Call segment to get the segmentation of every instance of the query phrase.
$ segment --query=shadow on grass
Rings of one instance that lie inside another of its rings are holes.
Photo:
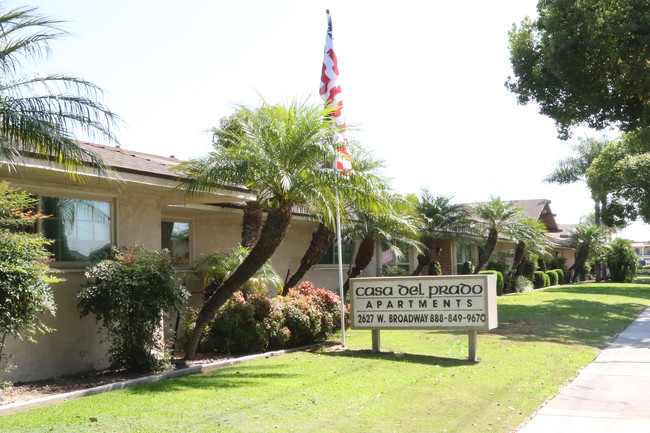
[[[415,354],[390,352],[374,352],[370,350],[344,350],[346,351],[328,352],[321,352],[320,354],[326,356],[348,358],[356,358],[397,362],[406,363],[416,363],[426,365],[436,365],[442,367],[454,367],[466,365],[475,365],[475,362],[464,359]]]
[[[218,389],[233,389],[241,387],[252,387],[260,385],[268,380],[287,379],[297,375],[285,372],[289,370],[286,364],[276,364],[272,366],[253,364],[239,364],[241,365],[231,366],[209,372],[194,374],[177,378],[169,379],[142,386],[125,389],[125,392],[138,395],[158,392],[163,393],[183,390],[186,389],[205,390]]]
[[[512,339],[523,341],[540,341],[555,342],[565,344],[581,344],[603,349],[630,324],[632,320],[646,308],[644,304],[634,303],[614,304],[595,300],[575,299],[564,299],[549,299],[537,305],[499,305],[498,309],[499,321],[499,327],[489,332]],[[569,293],[618,294],[611,291],[604,293],[596,289],[572,288],[561,292]],[[650,299],[649,291],[643,298]]]

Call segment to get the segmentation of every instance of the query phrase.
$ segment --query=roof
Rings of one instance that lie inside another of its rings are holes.
[[[174,170],[169,170],[174,166],[180,164],[182,160],[171,157],[165,157],[129,150],[123,149],[119,147],[102,145],[93,143],[77,141],[80,147],[88,151],[99,155],[104,161],[108,165],[119,171],[144,174],[175,179],[179,179],[179,172]]]

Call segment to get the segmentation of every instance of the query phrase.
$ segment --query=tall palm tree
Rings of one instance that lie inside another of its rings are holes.
[[[521,228],[515,232],[517,243],[512,266],[509,275],[512,276],[517,276],[522,274],[522,265],[527,255],[531,254],[544,255],[548,255],[552,247],[552,243],[550,239],[546,234],[547,230],[543,222],[534,218],[521,218]]]
[[[295,101],[286,105],[271,106],[265,103],[258,109],[239,107],[241,132],[231,134],[232,145],[217,147],[206,157],[185,162],[179,167],[188,174],[179,187],[189,196],[227,184],[245,185],[255,191],[260,202],[268,212],[267,217],[258,240],[240,266],[227,277],[205,303],[199,313],[197,321],[186,352],[186,358],[193,358],[201,335],[201,331],[214,316],[218,309],[270,258],[285,236],[295,206],[318,202],[330,219],[335,210],[335,189],[344,190],[362,200],[366,189],[371,187],[363,173],[352,172],[344,180],[339,173],[323,166],[323,161],[334,161],[338,145],[331,139],[332,133],[331,109],[324,109],[320,106]]]
[[[559,161],[554,171],[544,179],[547,182],[561,184],[568,184],[587,181],[586,173],[589,168],[602,152],[605,147],[611,142],[604,136],[600,138],[580,138],[577,143],[572,145],[572,149],[576,154]],[[607,205],[607,195],[597,194],[595,190],[590,187],[592,198],[594,202],[594,219],[597,226],[602,225],[601,216]],[[596,265],[596,280],[601,281],[601,267],[599,261]]]
[[[451,203],[452,197],[444,196],[435,196],[426,188],[422,190],[416,206],[422,217],[423,223],[419,229],[420,233],[420,241],[425,247],[417,257],[418,264],[412,275],[416,276],[421,274],[423,268],[431,263],[435,240],[444,236],[447,239],[454,239],[460,242],[467,242],[472,238],[474,221],[470,217],[468,209],[463,205]]]
[[[329,221],[325,218],[327,214],[316,206],[311,206],[310,214],[319,221],[319,225],[316,231],[312,235],[312,239],[306,251],[301,260],[300,267],[285,282],[283,292],[283,296],[288,295],[288,290],[296,285],[303,278],[305,274],[314,264],[319,263],[322,258],[332,244],[335,239],[335,230],[334,221]],[[367,153],[362,149],[358,149],[355,153],[355,171],[370,174],[369,180],[382,183],[385,181],[380,176],[380,172],[384,167],[384,163],[374,158],[371,154]],[[344,204],[353,201],[355,197],[349,198],[344,195],[346,191],[344,190],[339,193],[340,203]],[[381,201],[372,201],[372,207],[375,212],[383,212]],[[341,206],[340,213],[343,223],[345,223],[347,216],[345,210],[345,206]],[[366,200],[370,201],[374,199],[374,196],[368,196]],[[385,187],[384,186],[376,185],[377,190]]]
[[[59,74],[51,74],[31,76],[25,70],[25,61],[34,61],[50,53],[50,43],[67,34],[59,26],[62,22],[38,15],[35,8],[20,7],[0,12],[0,157],[10,163],[21,157],[34,154],[43,155],[62,165],[67,170],[74,173],[78,167],[94,166],[106,171],[108,170],[101,158],[92,152],[80,147],[73,137],[76,132],[86,133],[93,139],[97,137],[106,139],[110,142],[116,142],[113,128],[121,121],[97,99],[102,96],[102,90],[96,85],[77,77]]]
[[[576,250],[575,255],[575,263],[569,268],[570,274],[570,281],[575,282],[584,270],[586,262],[592,257],[599,252],[606,242],[607,232],[602,226],[581,224],[576,227],[576,231],[570,235],[569,242],[570,246]]]
[[[350,279],[359,276],[371,261],[374,255],[376,242],[380,241],[393,251],[396,256],[402,256],[404,247],[415,247],[418,251],[422,251],[422,244],[417,240],[418,234],[417,228],[420,224],[419,216],[414,213],[410,203],[402,197],[385,190],[375,197],[375,201],[383,204],[382,212],[362,207],[356,207],[352,212],[353,216],[345,230],[347,235],[355,239],[361,239],[356,253],[352,267],[348,273],[348,278],[344,284],[344,296],[349,289]]]
[[[517,203],[504,201],[499,197],[491,197],[489,201],[476,204],[473,211],[474,215],[480,220],[480,224],[483,228],[483,235],[486,236],[486,242],[479,256],[479,261],[475,269],[475,273],[478,273],[489,261],[496,247],[499,235],[502,234],[514,238],[522,228],[520,220],[523,219],[522,208],[515,204]]]

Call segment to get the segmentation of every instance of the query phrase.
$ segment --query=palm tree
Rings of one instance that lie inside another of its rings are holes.
[[[571,146],[576,155],[568,157],[559,161],[554,171],[544,179],[547,182],[561,184],[569,184],[581,181],[586,182],[586,173],[589,168],[610,142],[604,135],[601,139],[591,138],[580,138],[577,143]],[[592,198],[594,202],[594,212],[595,224],[601,226],[601,216],[607,205],[607,197],[596,193],[594,189],[590,187]],[[599,261],[596,264],[596,280],[601,281],[601,267]]]
[[[378,212],[374,209],[369,209],[361,207],[357,207],[352,211],[353,217],[350,218],[349,224],[346,228],[347,235],[355,239],[361,239],[352,267],[348,273],[348,278],[344,284],[343,295],[347,293],[351,278],[358,277],[371,261],[374,255],[376,242],[380,241],[393,251],[396,256],[402,256],[404,247],[414,247],[420,252],[423,247],[417,239],[417,228],[420,224],[419,216],[414,213],[410,203],[400,196],[385,190],[376,196],[374,202],[383,203],[382,211]]]
[[[522,208],[516,205],[516,203],[503,201],[500,197],[491,197],[489,201],[476,204],[473,213],[479,218],[486,240],[485,246],[479,255],[479,261],[475,269],[475,273],[478,273],[489,261],[496,247],[497,241],[500,234],[515,238],[521,229]]]
[[[522,275],[522,266],[527,255],[531,254],[544,255],[548,255],[552,245],[550,238],[546,235],[547,229],[543,222],[534,218],[521,218],[521,225],[520,229],[516,231],[516,239],[517,243],[512,266],[509,275],[514,276]]]
[[[91,138],[101,137],[116,143],[113,128],[120,122],[116,115],[97,100],[103,93],[99,87],[81,78],[59,74],[28,76],[24,71],[24,61],[38,59],[50,52],[50,43],[67,33],[58,27],[62,23],[37,14],[35,8],[21,7],[0,12],[0,157],[10,163],[21,157],[34,154],[43,155],[62,165],[65,169],[74,173],[78,167],[94,166],[104,171],[108,170],[101,158],[92,152],[82,148],[72,137],[77,132],[87,133]]]
[[[435,240],[443,236],[448,239],[454,239],[460,242],[465,242],[471,239],[473,226],[474,222],[471,220],[469,211],[465,206],[451,203],[452,197],[444,196],[434,196],[427,188],[423,189],[416,205],[416,209],[420,212],[423,220],[423,224],[420,228],[420,241],[425,247],[417,257],[418,264],[412,275],[416,276],[421,274],[423,268],[431,263]]]
[[[576,227],[576,231],[570,235],[569,242],[570,246],[576,250],[575,255],[575,263],[569,268],[570,274],[570,281],[575,282],[584,270],[587,260],[599,252],[604,245],[606,240],[606,231],[602,226],[581,224]]]
[[[183,179],[180,187],[189,196],[227,184],[244,185],[255,191],[260,202],[268,212],[267,217],[258,240],[242,263],[219,286],[202,307],[187,348],[186,359],[194,357],[202,330],[224,303],[270,258],[285,236],[295,206],[318,202],[330,219],[335,209],[335,189],[350,191],[350,196],[355,195],[361,200],[366,189],[371,187],[362,173],[353,172],[344,179],[336,172],[323,166],[323,161],[334,161],[338,147],[332,139],[332,123],[330,114],[333,110],[301,102],[293,102],[284,106],[272,106],[265,103],[258,110],[239,106],[241,132],[231,134],[232,146],[217,146],[207,157],[182,163],[179,167],[187,173],[187,178]]]
[[[302,258],[299,268],[285,282],[283,292],[283,296],[287,295],[290,288],[295,286],[304,276],[307,271],[315,264],[319,262],[332,244],[336,237],[334,221],[327,220],[327,214],[324,209],[320,209],[316,206],[312,206],[310,214],[319,220],[319,225],[316,231],[312,235],[312,239],[305,253]],[[375,181],[384,182],[379,173],[384,166],[383,161],[376,160],[372,155],[363,151],[363,149],[358,149],[355,153],[355,169],[356,173],[363,172],[369,175],[369,179]],[[354,197],[349,198],[344,196],[345,190],[340,193],[340,202],[343,203],[353,201]],[[374,212],[381,212],[384,210],[379,209],[383,204],[380,202],[372,202]],[[341,206],[340,213],[343,223],[347,216],[345,212],[344,206]],[[373,196],[368,196],[366,200],[373,200]],[[383,187],[376,185],[377,190]]]

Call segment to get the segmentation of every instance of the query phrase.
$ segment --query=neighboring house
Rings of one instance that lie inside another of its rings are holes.
[[[53,247],[54,260],[52,267],[60,270],[63,281],[52,285],[57,308],[56,317],[45,317],[45,323],[57,331],[35,337],[39,344],[10,340],[4,353],[13,355],[16,368],[7,373],[0,371],[0,378],[14,382],[29,381],[104,368],[108,365],[106,347],[92,316],[80,319],[76,296],[85,280],[84,272],[90,261],[104,258],[111,245],[120,246],[140,245],[153,250],[168,247],[180,264],[182,279],[190,291],[195,293],[189,303],[196,306],[202,301],[202,285],[190,268],[190,262],[203,254],[216,251],[226,252],[240,241],[243,210],[223,204],[255,199],[247,189],[235,187],[226,187],[208,194],[202,194],[189,200],[178,191],[178,174],[168,169],[182,161],[168,158],[101,145],[80,143],[84,147],[101,155],[109,166],[113,167],[122,180],[108,179],[94,170],[88,170],[82,182],[74,180],[69,173],[44,160],[28,158],[11,167],[5,163],[0,168],[0,178],[39,197],[42,212],[52,216],[39,222],[38,230],[56,241]],[[288,270],[297,268],[318,224],[302,215],[295,215],[285,239],[271,259],[279,275],[284,276]],[[322,287],[338,290],[338,278],[335,266],[318,266],[304,277]]]
[[[650,263],[650,243],[646,242],[632,242],[632,246],[640,260],[644,265]]]

